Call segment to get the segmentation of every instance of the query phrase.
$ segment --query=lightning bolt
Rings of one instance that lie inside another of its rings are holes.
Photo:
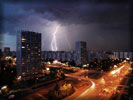
[[[60,26],[61,25],[58,25],[55,30],[53,34],[52,33],[53,38],[51,44],[52,51],[57,51],[58,50],[56,40],[56,35]]]

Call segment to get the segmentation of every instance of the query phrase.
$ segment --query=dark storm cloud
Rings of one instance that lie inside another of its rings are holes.
[[[66,27],[67,31],[63,33],[67,34],[68,40],[69,42],[70,40],[71,47],[74,47],[74,42],[78,40],[84,40],[88,42],[89,49],[90,48],[99,49],[117,49],[128,48],[129,30],[129,13],[130,15],[129,8],[130,8],[128,3],[120,3],[119,0],[107,0],[102,0],[100,3],[99,0],[90,0],[89,2],[84,0],[83,1],[79,0],[74,0],[67,2],[65,1],[67,0],[63,0],[60,2],[53,1],[41,2],[18,2],[18,1],[3,3],[3,18],[4,16],[3,24],[4,28],[3,29],[3,33],[11,35],[16,35],[16,31],[20,29],[28,29],[40,32],[46,32],[45,27],[49,23],[51,23],[55,21]],[[49,39],[43,40],[43,44],[44,43],[48,43],[49,45],[51,37],[47,38]],[[61,42],[59,46],[62,50],[68,48],[62,46],[65,45],[65,41],[63,45]],[[50,47],[48,47],[44,44],[45,50],[45,48],[50,49]],[[125,40],[123,43],[123,39]]]
[[[94,23],[98,23],[103,24],[101,23],[113,25],[112,27],[116,28],[119,27],[120,26],[115,26],[112,24],[118,25],[116,24],[127,26],[126,24],[128,23],[129,11],[128,5],[122,4],[114,4],[104,3],[100,4],[94,3],[83,3],[76,2],[72,3],[61,3],[57,4],[49,3],[47,5],[43,4],[30,4],[30,7],[29,4],[17,4],[19,5],[13,4],[7,4],[6,12],[5,16],[5,20],[7,20],[10,22],[17,22],[23,18],[25,18],[30,15],[34,13],[35,14],[39,14],[45,19],[52,20],[57,20],[64,24],[83,24]],[[11,8],[12,10],[13,11],[9,12]]]
[[[95,23],[93,22],[100,23],[109,23],[113,21],[113,22],[118,20],[124,18],[129,15],[129,5],[121,4],[99,3],[79,2],[76,2],[72,3],[61,3],[55,4],[51,3],[46,5],[42,5],[41,7],[35,9],[35,11],[39,12],[45,15],[45,13],[49,13],[48,12],[52,15],[47,17],[49,20],[53,20],[55,17],[55,20],[58,20],[64,23],[82,24]]]

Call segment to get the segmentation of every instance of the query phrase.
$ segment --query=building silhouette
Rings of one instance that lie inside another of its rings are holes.
[[[87,43],[83,41],[77,41],[76,43],[75,56],[76,56],[75,59],[76,65],[82,65],[87,64],[88,61],[87,56]]]
[[[42,75],[41,62],[41,34],[39,33],[34,32],[30,31],[20,31],[19,33],[18,31],[17,38],[17,53],[16,51],[17,57],[17,76],[21,76],[24,80],[26,79],[30,79],[36,77],[38,77]]]
[[[4,56],[6,57],[7,56],[11,56],[11,54],[10,47],[4,47]]]

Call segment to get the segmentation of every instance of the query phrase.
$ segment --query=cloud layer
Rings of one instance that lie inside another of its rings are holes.
[[[100,2],[97,0],[88,2],[86,1],[82,2],[81,0],[77,0],[76,2],[65,2],[65,0],[61,2],[27,2],[5,2],[2,4],[3,10],[3,29],[2,31],[3,35],[12,36],[16,36],[18,30],[30,30],[42,33],[42,49],[45,50],[51,50],[50,44],[52,39],[52,33],[54,32],[56,25],[60,25],[60,29],[58,30],[57,37],[57,44],[59,49],[57,50],[71,50],[75,48],[75,41],[82,40],[87,41],[88,45],[88,49],[95,50],[95,49],[100,50],[125,50],[129,49],[129,34],[130,36],[129,29],[129,20],[130,14],[129,10],[130,8],[128,3],[121,3],[118,1],[117,3],[112,0],[111,0],[107,2],[104,1]],[[7,39],[5,39],[4,43],[5,47],[8,43]],[[11,43],[11,47],[13,48],[17,45]],[[16,41],[12,37],[10,41]]]

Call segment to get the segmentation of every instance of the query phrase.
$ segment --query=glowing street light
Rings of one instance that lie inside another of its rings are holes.
[[[23,78],[20,76],[16,79],[19,81]]]
[[[9,90],[7,86],[8,85],[6,85],[2,87],[1,90],[1,94],[6,96],[9,92]]]
[[[46,68],[47,71],[51,70],[49,69],[51,68]]]
[[[114,68],[117,68],[117,65],[114,65]]]
[[[133,69],[133,68],[130,67],[129,70],[132,71]]]
[[[7,89],[7,86],[4,86],[0,89],[2,90]]]
[[[130,58],[126,58],[126,60],[130,60]]]
[[[57,64],[59,62],[56,60],[52,62],[55,64]]]
[[[102,84],[105,84],[105,81],[103,77],[101,80]]]
[[[51,62],[47,62],[47,64],[51,64]]]

